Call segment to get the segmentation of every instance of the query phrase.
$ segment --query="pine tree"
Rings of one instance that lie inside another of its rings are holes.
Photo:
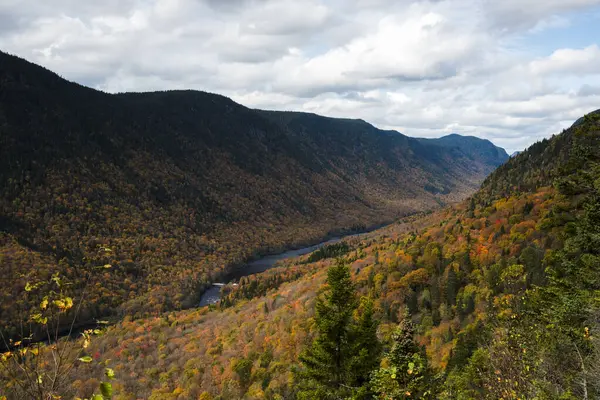
[[[374,309],[372,300],[366,298],[362,298],[361,303],[356,320],[352,342],[354,347],[350,366],[351,378],[350,382],[352,387],[361,388],[356,391],[354,398],[373,398],[369,391],[368,385],[371,372],[378,368],[382,349],[381,344],[377,337],[377,330],[379,323],[374,317]]]
[[[365,391],[359,386],[366,382],[369,374],[379,361],[379,344],[376,337],[377,323],[373,318],[373,308],[371,302],[365,301],[354,319],[354,314],[358,307],[358,302],[348,266],[340,260],[328,272],[327,282],[329,287],[326,293],[317,299],[315,320],[317,335],[312,345],[299,356],[302,366],[298,373],[299,388],[298,399],[338,399],[352,397]]]

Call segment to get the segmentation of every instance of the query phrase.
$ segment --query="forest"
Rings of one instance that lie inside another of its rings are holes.
[[[396,132],[381,131],[363,121],[327,118],[312,114],[252,110],[219,95],[193,91],[107,94],[66,81],[50,71],[0,51],[0,274],[4,289],[0,294],[0,323],[7,337],[19,337],[24,313],[44,298],[31,293],[27,300],[23,295],[26,283],[46,281],[57,272],[72,283],[67,289],[71,296],[81,296],[90,272],[99,284],[88,288],[86,299],[76,316],[78,327],[93,323],[96,319],[151,316],[195,306],[206,287],[249,259],[300,245],[315,243],[330,236],[372,227],[418,211],[432,209],[470,194],[491,170],[506,160],[506,153],[485,139],[454,137],[449,140],[421,142]],[[111,265],[110,272],[94,267]]]
[[[148,140],[133,125],[119,124],[120,134],[108,135],[116,126],[85,132],[107,113],[122,107],[163,107],[162,98],[182,93],[107,95],[66,82],[49,72],[0,53],[0,91],[2,142],[2,182],[0,263],[2,267],[1,318],[3,349],[0,353],[0,398],[157,399],[591,399],[600,397],[600,112],[589,113],[563,132],[538,143],[502,164],[483,180],[490,156],[468,139],[451,137],[452,142],[467,140],[466,150],[441,140],[431,144],[439,156],[470,151],[472,184],[482,179],[481,189],[456,204],[440,208],[439,204],[466,197],[467,187],[459,188],[460,160],[443,174],[434,174],[436,166],[419,159],[423,167],[411,181],[425,197],[387,197],[404,170],[382,154],[355,168],[370,172],[342,177],[333,172],[348,169],[353,160],[328,132],[359,139],[366,123],[293,113],[256,112],[209,94],[183,93],[207,98],[205,107],[223,107],[219,113],[238,111],[272,130],[284,144],[289,136],[308,145],[311,132],[326,141],[315,147],[314,160],[338,160],[309,175],[314,185],[306,187],[302,167],[283,181],[273,180],[270,167],[243,160],[248,169],[242,171],[233,153],[212,159],[233,180],[221,203],[204,202],[218,197],[215,193],[194,200],[195,191],[217,178],[183,169],[169,147],[155,154],[150,139],[138,153],[127,142]],[[381,216],[394,217],[396,223],[363,235],[353,236],[226,287],[221,303],[202,308],[193,306],[197,293],[219,274],[260,252],[290,243],[303,243],[345,227],[381,222]],[[39,130],[45,120],[52,127],[72,105],[76,110],[79,90],[99,101],[115,95],[115,109],[99,109],[69,126],[70,134],[55,140],[61,145],[45,147],[53,132]],[[176,151],[194,151],[193,137],[173,124],[193,124],[194,118],[169,121],[156,110],[153,123],[188,144]],[[344,204],[347,188],[364,182],[366,176],[392,179]],[[70,158],[71,149],[80,149],[83,132],[94,140],[92,150]],[[257,183],[237,203],[234,195],[244,181]],[[414,216],[417,199],[438,210]],[[403,136],[400,140],[413,146],[410,158],[424,144]],[[44,157],[30,158],[23,148],[29,143]],[[375,195],[399,208],[376,208]],[[58,99],[51,107],[43,91],[56,90]],[[28,127],[31,137],[17,136],[15,126]],[[222,121],[209,112],[204,127]],[[344,221],[335,220],[336,207],[343,209]],[[337,124],[351,124],[345,132],[331,128]],[[28,107],[10,108],[17,97]],[[290,154],[285,163],[304,164]],[[382,147],[391,138],[381,131]],[[338,155],[322,154],[330,145]],[[439,180],[423,181],[429,172]],[[350,184],[335,186],[337,178]]]
[[[421,217],[407,218],[370,234],[354,237],[261,274],[243,279],[237,287],[231,287],[220,306],[169,312],[143,319],[128,318],[99,332],[76,354],[88,362],[78,362],[65,376],[62,394],[89,397],[100,390],[107,369],[111,376],[111,399],[310,399],[415,399],[591,399],[600,396],[599,324],[600,152],[600,113],[593,113],[567,131],[537,144],[506,163],[486,179],[480,191],[462,203]],[[42,347],[37,357],[49,357]]]

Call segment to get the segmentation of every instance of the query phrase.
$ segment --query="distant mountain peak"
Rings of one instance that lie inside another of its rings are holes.
[[[472,138],[482,140],[487,140],[476,136],[470,135],[463,135],[456,133],[451,133],[440,137],[440,139],[447,138]]]
[[[504,149],[495,145],[490,141],[486,139],[473,136],[465,136],[455,133],[451,133],[451,134],[437,138],[424,138],[418,139],[423,143],[427,143],[450,148],[456,148],[468,155],[475,160],[486,163],[491,163],[496,165],[500,165],[510,158]]]

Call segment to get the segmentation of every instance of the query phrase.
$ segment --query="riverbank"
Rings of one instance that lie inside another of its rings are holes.
[[[354,233],[349,233],[343,236],[336,236],[327,238],[322,242],[304,247],[288,250],[278,254],[274,254],[266,255],[237,267],[234,268],[226,274],[220,283],[227,284],[238,281],[243,277],[252,275],[263,272],[275,267],[279,261],[300,256],[311,253],[324,246],[336,243],[348,238],[366,234],[390,225],[390,222],[361,230],[355,230]],[[204,291],[201,296],[199,304],[200,307],[206,306],[217,303],[220,298],[220,293],[223,287],[213,285]]]

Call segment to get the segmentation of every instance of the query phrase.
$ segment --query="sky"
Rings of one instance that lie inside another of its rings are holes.
[[[363,119],[382,129],[393,129],[415,137],[437,137],[452,133],[485,137],[510,152],[522,149],[571,125],[578,117],[600,108],[600,0],[452,0],[448,1],[352,0],[0,0],[0,49],[49,68],[69,80],[109,92],[195,89],[223,94],[248,107],[312,112],[327,116]]]

